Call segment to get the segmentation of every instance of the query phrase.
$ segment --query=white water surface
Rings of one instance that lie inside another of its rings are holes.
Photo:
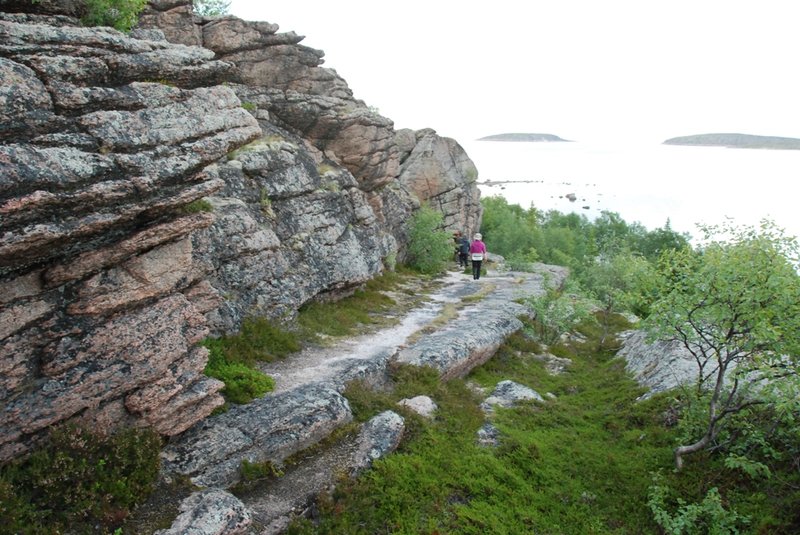
[[[479,186],[482,196],[501,195],[511,203],[527,208],[532,204],[540,210],[556,209],[562,212],[583,214],[592,219],[605,210],[619,213],[629,224],[637,220],[650,230],[662,227],[669,218],[672,229],[698,236],[697,223],[718,224],[731,217],[737,224],[757,225],[764,218],[770,219],[792,236],[800,236],[800,151],[677,146],[659,144],[556,142],[504,142],[470,141],[460,143],[478,168],[479,183],[500,181],[509,183]],[[577,199],[572,203],[565,196],[574,193]]]

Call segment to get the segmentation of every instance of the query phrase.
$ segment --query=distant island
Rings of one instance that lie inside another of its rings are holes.
[[[671,138],[663,142],[663,144],[674,145],[697,146],[715,146],[732,148],[770,149],[791,150],[800,150],[800,139],[796,138],[751,135],[734,133],[709,133]]]
[[[483,137],[478,139],[478,141],[494,141],[517,142],[567,142],[568,140],[563,139],[555,135],[538,133],[503,133],[505,134],[500,134]]]

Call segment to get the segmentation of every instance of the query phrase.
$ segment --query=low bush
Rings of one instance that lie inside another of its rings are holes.
[[[230,361],[226,356],[218,340],[207,340],[205,344],[209,351],[209,360],[205,369],[205,375],[224,381],[225,386],[221,392],[227,401],[238,404],[245,404],[273,390],[274,386],[274,380],[253,367],[242,362]]]
[[[119,527],[134,505],[144,500],[153,488],[159,469],[160,436],[150,430],[129,429],[107,437],[99,436],[79,427],[68,425],[54,429],[43,447],[24,457],[0,468],[0,532],[33,534],[110,532]]]
[[[184,206],[180,209],[181,213],[186,214],[192,214],[204,212],[213,212],[213,207],[210,202],[204,199],[198,199]]]
[[[473,389],[462,379],[441,383],[435,371],[399,367],[391,372],[396,383],[393,392],[370,396],[361,389],[345,392],[361,419],[390,406],[396,399],[427,393],[440,405],[433,421],[423,421],[400,447],[400,453],[375,462],[371,471],[358,480],[343,482],[330,500],[320,501],[322,516],[318,527],[298,521],[289,533],[575,533],[652,533],[657,529],[644,502],[651,466],[670,461],[671,450],[660,420],[661,402],[650,400],[635,412],[626,411],[643,392],[612,359],[595,359],[589,351],[596,343],[573,347],[552,346],[549,350],[574,359],[563,374],[553,377],[534,356],[543,348],[523,331],[511,337],[490,361],[475,370],[468,379],[489,391],[499,380],[510,379],[529,386],[542,393],[554,392],[558,398],[544,403],[524,403],[513,409],[497,409],[494,423],[502,432],[498,449],[480,447],[475,436],[485,419]],[[630,496],[642,496],[642,501],[630,500]]]
[[[661,476],[656,473],[653,484],[648,490],[647,503],[656,521],[666,535],[682,535],[705,534],[722,535],[739,533],[739,528],[749,524],[749,519],[725,508],[718,490],[716,487],[710,489],[699,503],[686,503],[683,499],[670,496],[671,492],[665,485]]]
[[[407,257],[407,265],[424,274],[435,274],[443,271],[453,255],[453,242],[452,235],[448,232],[443,230],[443,217],[441,213],[423,204],[415,213],[409,223]]]
[[[342,336],[354,334],[365,326],[385,324],[387,320],[379,313],[389,309],[397,303],[383,291],[396,284],[399,276],[394,272],[369,282],[363,290],[358,290],[352,295],[335,302],[309,302],[300,308],[297,321],[300,327],[302,339],[310,341],[319,341],[321,336]]]
[[[219,339],[220,344],[227,359],[232,362],[239,362],[247,364],[252,364],[258,361],[271,362],[282,358],[301,349],[301,345],[296,335],[292,332],[281,328],[264,318],[252,318],[244,321],[240,332],[236,335],[226,336]]]

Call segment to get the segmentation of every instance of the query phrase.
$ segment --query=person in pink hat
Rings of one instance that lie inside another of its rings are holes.
[[[472,264],[473,280],[480,280],[481,266],[483,261],[487,259],[487,250],[480,233],[476,233],[474,239],[470,245],[470,255]]]

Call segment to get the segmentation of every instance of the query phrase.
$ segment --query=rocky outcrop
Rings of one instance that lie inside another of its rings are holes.
[[[218,296],[194,261],[191,234],[212,224],[212,214],[186,212],[185,206],[223,187],[213,162],[260,135],[257,121],[242,108],[233,90],[213,84],[229,75],[233,65],[215,60],[209,50],[133,38],[108,28],[81,28],[67,18],[5,13],[0,16],[0,69],[4,83],[0,91],[0,210],[3,225],[0,237],[0,377],[0,461],[24,452],[50,425],[75,418],[106,430],[129,425],[150,425],[166,436],[181,433],[223,402],[217,392],[223,384],[202,374],[207,356],[198,342],[209,334],[204,315],[217,305]]]
[[[347,400],[335,390],[324,385],[310,384],[284,394],[264,397],[246,406],[236,406],[226,413],[210,418],[183,435],[181,439],[167,446],[162,454],[162,471],[169,477],[176,475],[189,477],[193,484],[208,487],[229,487],[240,479],[239,467],[244,460],[253,463],[271,462],[278,464],[292,454],[319,441],[336,428],[352,420],[352,415]]]
[[[402,152],[402,164],[399,180],[414,196],[425,201],[443,213],[446,228],[460,231],[469,236],[480,227],[481,211],[476,209],[480,204],[476,182],[478,175],[476,167],[458,143],[451,139],[439,137],[432,129],[414,132],[404,130],[398,133],[397,139],[408,139],[413,134],[413,143],[401,144]]]
[[[626,360],[626,370],[630,372],[639,384],[650,389],[643,397],[649,397],[654,394],[696,382],[698,377],[698,365],[694,358],[678,340],[664,341],[648,341],[646,331],[632,331],[626,334],[623,346],[616,355]]]
[[[322,67],[323,52],[300,45],[302,37],[269,23],[194,16],[189,0],[151,0],[138,28],[128,35],[106,28],[82,28],[73,17],[82,15],[85,3],[72,0],[45,0],[35,3],[3,0],[0,7],[0,219],[0,462],[27,451],[52,424],[78,419],[105,431],[132,425],[147,425],[171,437],[202,421],[221,402],[219,382],[202,375],[208,355],[200,343],[206,336],[237,331],[247,316],[291,317],[305,302],[347,294],[383,270],[387,257],[403,260],[408,218],[423,201],[443,211],[447,230],[475,231],[481,216],[475,167],[458,144],[431,131],[395,131],[392,122],[357,100],[335,71]]]
[[[170,26],[180,22],[180,28],[201,27],[200,41],[194,36],[174,37],[184,44],[199,44],[214,51],[219,59],[233,63],[238,67],[237,76],[242,85],[236,89],[241,99],[257,109],[256,116],[288,130],[307,141],[331,161],[347,169],[356,179],[361,189],[372,192],[393,183],[397,178],[414,193],[416,198],[443,207],[448,230],[478,230],[481,211],[476,184],[477,170],[456,141],[436,136],[434,131],[395,131],[391,120],[381,116],[363,102],[354,98],[347,84],[334,70],[323,67],[324,52],[300,45],[303,37],[292,32],[278,33],[278,24],[244,21],[232,16],[205,18],[188,15],[189,0],[156,0],[141,19],[140,26],[160,28],[168,35],[176,35]]]
[[[277,24],[243,21],[235,17],[187,18],[186,2],[153,3],[140,25],[157,26],[169,34],[166,15],[200,28],[201,43],[216,53],[216,57],[236,64],[239,83],[229,85],[258,119],[263,137],[231,155],[218,169],[225,186],[210,200],[218,217],[210,230],[194,234],[195,258],[210,274],[210,284],[228,299],[208,316],[213,332],[237,331],[245,316],[288,317],[308,300],[345,294],[382,271],[386,258],[404,259],[408,220],[423,201],[443,211],[446,229],[472,231],[479,227],[481,212],[474,165],[455,141],[441,138],[433,131],[394,131],[393,123],[354,98],[346,83],[333,70],[322,67],[324,53],[299,44],[303,37],[291,32],[279,34]]]
[[[169,42],[191,46],[203,46],[202,31],[200,23],[201,19],[193,14],[192,4],[183,0],[149,0],[148,4],[140,14],[138,27],[146,29],[153,28],[161,31]]]

